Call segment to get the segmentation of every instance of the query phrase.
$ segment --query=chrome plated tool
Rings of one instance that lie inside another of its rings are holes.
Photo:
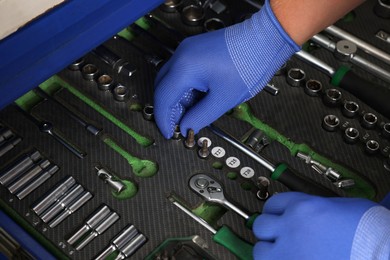
[[[190,178],[189,183],[190,188],[196,193],[202,197],[207,201],[213,202],[222,205],[227,208],[235,212],[246,220],[249,220],[251,216],[249,213],[227,200],[224,194],[222,186],[219,182],[207,175],[203,174],[196,174]]]

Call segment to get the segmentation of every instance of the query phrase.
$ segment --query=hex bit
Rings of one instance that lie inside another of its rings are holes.
[[[59,167],[56,165],[51,165],[43,171],[40,175],[29,184],[25,187],[19,192],[16,195],[18,198],[20,200],[24,198],[41,185],[54,174],[59,170]]]
[[[55,98],[48,94],[40,88],[39,87],[34,90],[39,96],[40,96],[51,101],[65,109],[65,110],[70,117],[71,117],[80,124],[89,132],[94,135],[95,135],[99,134],[102,129],[99,128],[88,122],[71,110],[65,105],[61,102],[60,102]]]
[[[0,179],[0,183],[4,185],[8,185],[11,181],[15,180],[20,174],[34,164],[34,162],[38,161],[41,157],[41,155],[38,150],[33,152],[22,156],[18,158],[15,163],[12,164],[1,174]]]
[[[52,191],[33,204],[32,209],[35,213],[39,216],[45,211],[53,204],[66,192],[76,183],[75,179],[71,176],[70,176],[58,184],[57,185],[57,186],[52,189]]]

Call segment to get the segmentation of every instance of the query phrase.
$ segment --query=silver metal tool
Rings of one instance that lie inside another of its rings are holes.
[[[269,170],[269,171],[274,172],[276,168],[275,165],[270,162],[265,158],[256,153],[240,142],[229,136],[220,129],[212,124],[208,127],[213,133],[214,133],[223,139],[228,142],[241,151],[259,163],[264,167]]]
[[[225,23],[220,19],[216,18],[213,17],[208,19],[203,23],[203,27],[206,32],[209,32],[221,29],[225,27]]]
[[[207,139],[203,139],[202,145],[198,151],[198,156],[203,159],[206,159],[210,154],[210,152],[208,146],[208,141]]]
[[[59,224],[70,215],[72,214],[80,208],[88,201],[94,196],[90,193],[91,192],[85,191],[84,192],[64,207],[64,211],[58,215],[55,219],[50,222],[49,225],[52,229],[53,228]]]
[[[83,237],[89,232],[93,229],[105,218],[106,218],[111,211],[109,207],[106,205],[102,205],[98,210],[94,212],[90,218],[86,220],[85,224],[72,235],[67,241],[70,245],[74,244]]]
[[[29,182],[35,177],[43,170],[50,165],[50,161],[46,159],[44,159],[36,165],[30,169],[8,187],[8,190],[13,194],[16,192],[23,186]]]
[[[11,150],[18,144],[22,141],[22,138],[17,136],[14,136],[4,142],[3,143],[0,147],[0,157],[2,156]]]
[[[388,33],[382,30],[379,30],[376,34],[375,36],[383,41],[388,42],[386,43],[390,43],[390,33]]]
[[[329,105],[327,106],[333,107],[338,106],[342,100],[342,94],[340,90],[334,88],[330,88],[325,90],[325,94],[323,98],[324,104]]]
[[[204,19],[205,15],[204,11],[202,7],[197,5],[189,5],[185,7],[184,7],[181,13],[181,17],[183,22],[188,25],[192,26],[196,26],[200,24]]]
[[[382,127],[382,135],[386,138],[390,138],[390,123],[384,123]]]
[[[338,117],[334,115],[327,115],[323,118],[322,125],[323,129],[327,130],[325,131],[333,132],[337,130],[340,124],[340,121]]]
[[[167,0],[162,4],[160,5],[160,9],[165,12],[171,13],[178,12],[179,7],[182,5],[182,0]]]
[[[99,72],[99,70],[97,66],[93,64],[87,64],[83,66],[81,71],[82,73],[83,78],[86,80],[91,81],[95,80],[98,76]]]
[[[387,82],[390,82],[390,72],[381,67],[374,63],[366,59],[361,56],[357,55],[357,51],[358,49],[356,44],[348,40],[341,40],[335,43],[325,36],[320,34],[316,34],[318,35],[313,36],[312,40],[316,43],[328,50],[334,53],[335,57],[340,60],[346,62],[350,62],[355,65],[376,76]]]
[[[196,144],[195,139],[195,134],[193,130],[194,129],[189,129],[187,134],[187,138],[185,139],[184,144],[185,147],[190,149],[194,148]]]
[[[363,115],[362,122],[362,126],[367,129],[371,129],[375,128],[378,121],[378,119],[376,115],[372,113],[366,113]]]
[[[379,141],[373,140],[368,140],[366,143],[365,150],[367,153],[371,155],[377,153],[379,150],[380,146],[378,142]]]
[[[264,86],[264,90],[268,93],[269,93],[274,96],[278,95],[280,90],[279,88],[275,87],[275,85],[270,83],[267,83],[265,87]]]
[[[112,86],[114,82],[113,78],[109,75],[108,74],[104,74],[100,76],[99,76],[97,80],[98,88],[99,90],[106,91],[111,90]]]
[[[307,79],[304,90],[306,94],[313,97],[318,96],[321,94],[322,90],[323,89],[322,84],[320,81],[312,79],[309,79],[308,81]]]
[[[344,131],[344,139],[346,143],[351,144],[352,144],[356,143],[359,139],[359,132],[356,128],[350,127]]]
[[[224,194],[223,189],[220,183],[211,177],[204,174],[196,174],[190,178],[189,183],[190,188],[196,193],[202,197],[207,201],[213,202],[222,205],[231,210],[235,212],[247,220],[250,218],[250,214],[227,200]]]
[[[341,188],[350,188],[354,186],[355,186],[355,181],[352,179],[344,179],[346,180],[341,180],[333,183],[336,187]]]
[[[76,184],[73,186],[65,193],[50,207],[42,214],[41,218],[46,224],[50,221],[66,207],[75,199],[80,195],[83,193],[84,189],[81,184]]]
[[[141,247],[147,242],[147,239],[145,235],[141,233],[140,233],[134,238],[126,245],[120,250],[120,254],[114,259],[117,260],[121,260],[129,257],[132,255]]]
[[[24,155],[23,156],[18,158],[15,163],[12,163],[4,172],[0,173],[0,183],[4,185],[8,185],[11,181],[15,180],[20,174],[30,167],[37,161],[41,158],[41,155],[39,151],[34,151],[34,152]]]
[[[40,88],[39,87],[34,89],[35,93],[36,93],[42,97],[47,99],[53,102],[63,108],[67,113],[67,114],[80,124],[89,132],[94,135],[96,135],[100,133],[101,129],[91,123],[90,123],[85,120],[80,116],[74,112],[61,102],[60,102],[55,98],[48,94]]]
[[[81,70],[82,66],[83,66],[85,61],[84,58],[81,58],[68,65],[68,69],[72,71],[76,71]]]
[[[43,172],[41,172],[39,176],[27,185],[20,191],[15,195],[18,197],[19,201],[20,200],[24,198],[41,185],[47,180],[60,169],[59,168],[57,165],[50,165],[50,166],[46,168]]]
[[[270,195],[268,190],[270,183],[269,179],[263,176],[260,176],[257,180],[257,185],[259,189],[256,194],[257,198],[261,200],[265,200],[268,199],[269,195]]]
[[[358,115],[359,110],[359,106],[356,102],[352,101],[345,101],[343,106],[342,111],[343,115],[349,118],[352,118]]]
[[[67,191],[77,182],[75,180],[71,175],[61,182],[56,185],[47,195],[45,195],[35,203],[32,206],[32,210],[39,216],[53,204]]]
[[[390,64],[390,54],[387,53],[379,49],[368,43],[353,35],[333,25],[331,25],[325,29],[325,32],[342,39],[348,40],[354,43],[360,48],[366,52],[379,59],[388,64]]]
[[[298,152],[295,156],[305,161],[306,164],[310,164],[312,169],[314,170],[321,175],[323,175],[329,179],[329,180],[334,181],[340,180],[343,177],[337,171],[330,167],[327,167],[319,162],[312,159],[310,155],[305,154],[301,152]]]
[[[101,45],[97,47],[91,52],[94,54],[107,64],[119,74],[122,74],[129,77],[133,75],[136,71],[136,68],[132,65],[126,60],[120,57],[110,50],[104,46],[102,45]]]
[[[119,251],[121,249],[126,245],[138,234],[138,230],[136,229],[134,225],[130,225],[126,227],[116,235],[111,242],[109,246],[100,253],[95,259],[98,260],[103,260],[105,259],[115,251]]]
[[[4,128],[0,130],[0,144],[7,139],[8,139],[14,135],[12,131],[11,130],[7,128]]]
[[[125,102],[129,94],[129,91],[127,87],[121,84],[118,84],[113,88],[112,93],[115,100],[121,102]]]
[[[94,238],[103,233],[116,222],[120,218],[118,214],[115,212],[110,212],[108,216],[99,223],[98,224],[95,228],[94,227],[91,233],[89,233],[84,239],[83,237],[82,241],[75,247],[77,251],[82,249],[91,242]]]
[[[72,144],[67,140],[56,132],[55,133],[53,125],[50,122],[44,121],[42,122],[41,122],[39,126],[39,130],[44,133],[46,133],[53,137],[54,139],[60,143],[66,148],[78,157],[80,158],[84,158],[86,155],[86,153],[82,151],[79,150],[76,146]]]
[[[152,121],[154,118],[154,109],[153,105],[145,105],[142,111],[143,118],[148,121]]]
[[[104,168],[100,166],[95,166],[95,168],[97,171],[97,176],[101,179],[113,189],[113,191],[118,193],[122,191],[127,188],[126,187],[125,184],[120,180],[115,178],[109,171]]]
[[[305,83],[306,73],[302,70],[298,68],[292,68],[288,71],[287,76],[287,78],[286,79],[288,84],[294,87],[299,87],[304,85]]]

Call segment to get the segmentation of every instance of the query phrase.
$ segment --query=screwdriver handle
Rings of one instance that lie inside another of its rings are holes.
[[[345,66],[341,66],[332,77],[331,84],[337,86],[346,90],[360,99],[375,110],[390,119],[390,89],[373,83],[366,80],[360,77],[353,72],[349,68]]]
[[[253,245],[245,241],[236,235],[231,229],[224,225],[213,235],[213,241],[223,246],[231,252],[240,259],[244,260],[248,260],[253,259]]]
[[[303,192],[309,194],[321,196],[326,197],[336,197],[340,196],[333,191],[324,187],[317,183],[308,179],[306,179],[297,174],[293,170],[289,169],[287,165],[283,163],[277,165],[275,169],[271,174],[271,178],[280,182],[293,191],[298,191]]]

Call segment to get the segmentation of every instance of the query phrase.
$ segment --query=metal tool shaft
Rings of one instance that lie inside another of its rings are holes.
[[[34,164],[34,162],[40,159],[41,158],[41,154],[37,151],[33,152],[33,153],[25,155],[20,158],[13,164],[3,173],[1,174],[0,179],[0,183],[4,185],[8,185],[9,183],[15,179],[24,171]]]
[[[147,239],[144,234],[142,234],[140,233],[125,246],[120,251],[122,252],[117,256],[116,260],[123,259],[129,257],[135,253],[135,251],[139,249],[147,240]]]
[[[377,58],[388,64],[390,64],[390,54],[387,53],[364,41],[357,37],[333,25],[331,25],[324,30],[332,35],[342,39],[348,40],[354,43],[359,47],[368,53]]]
[[[208,127],[213,133],[214,133],[243,152],[256,161],[269,170],[269,171],[274,172],[275,170],[275,165],[274,165],[266,159],[253,151],[239,141],[233,137],[229,135],[219,128],[212,124]]]

